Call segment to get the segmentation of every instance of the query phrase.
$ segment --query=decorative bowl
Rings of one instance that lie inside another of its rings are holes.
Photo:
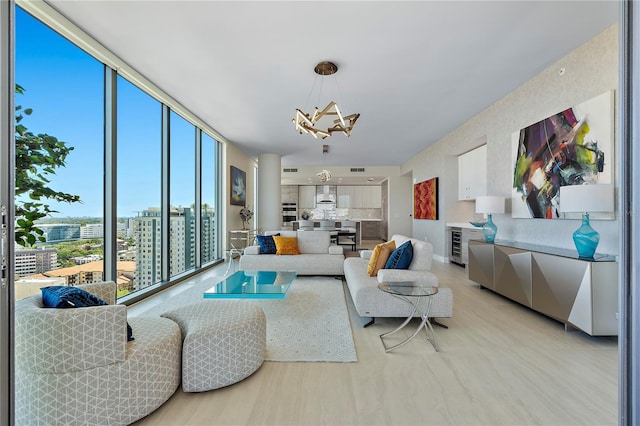
[[[476,222],[470,221],[469,223],[476,227],[482,227],[487,223],[485,222]]]

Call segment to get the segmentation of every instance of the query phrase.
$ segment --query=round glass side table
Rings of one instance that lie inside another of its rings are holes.
[[[385,282],[378,285],[380,290],[402,299],[413,306],[412,311],[405,321],[394,330],[381,334],[380,337],[386,352],[392,351],[405,345],[410,341],[424,328],[428,339],[431,343],[437,352],[438,348],[436,337],[428,315],[430,310],[432,301],[431,296],[438,294],[438,288],[416,282]],[[384,338],[393,334],[403,329],[412,319],[415,315],[417,311],[421,318],[421,322],[413,334],[403,341],[397,344],[388,347],[385,343]],[[423,305],[422,309],[419,305]]]

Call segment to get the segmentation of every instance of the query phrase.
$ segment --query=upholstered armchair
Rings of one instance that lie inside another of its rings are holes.
[[[127,306],[115,304],[116,288],[114,281],[77,286],[104,300],[108,305],[77,308],[57,309],[43,307],[41,295],[36,295],[17,301],[15,307],[15,403],[16,425],[127,425],[147,415],[156,409],[174,393],[180,383],[181,363],[181,336],[179,326],[169,319],[157,317],[135,317],[129,319],[135,341],[127,341]]]

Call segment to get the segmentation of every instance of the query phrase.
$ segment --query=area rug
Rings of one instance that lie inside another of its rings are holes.
[[[341,280],[330,277],[298,277],[290,288],[285,299],[279,300],[247,300],[247,303],[256,303],[264,310],[267,320],[267,347],[266,360],[284,362],[356,362],[357,358],[351,329],[343,284]],[[158,315],[170,309],[204,300],[202,293],[223,278],[214,276],[214,279],[197,284],[171,298],[170,302],[159,304],[139,315]]]

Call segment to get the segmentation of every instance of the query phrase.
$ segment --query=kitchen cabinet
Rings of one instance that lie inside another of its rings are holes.
[[[353,186],[349,186],[343,185],[345,186],[337,186],[337,208],[352,208],[351,201],[353,197]]]
[[[298,209],[301,213],[305,209],[314,209],[316,206],[316,185],[299,185],[298,188]]]
[[[298,203],[298,185],[281,185],[281,203]]]
[[[381,187],[374,185],[366,186],[362,185],[358,186],[352,185],[337,186],[337,208],[382,208],[382,202]]]
[[[473,239],[474,240],[480,240],[484,241],[484,234],[481,228],[475,228],[471,229],[467,228],[462,228],[461,233],[461,260],[462,264],[467,265],[469,260],[468,251],[469,241]]]
[[[473,200],[478,196],[482,196],[487,195],[487,146],[483,145],[458,157],[458,200]]]
[[[363,239],[376,240],[380,238],[380,221],[361,221],[361,238]]]

